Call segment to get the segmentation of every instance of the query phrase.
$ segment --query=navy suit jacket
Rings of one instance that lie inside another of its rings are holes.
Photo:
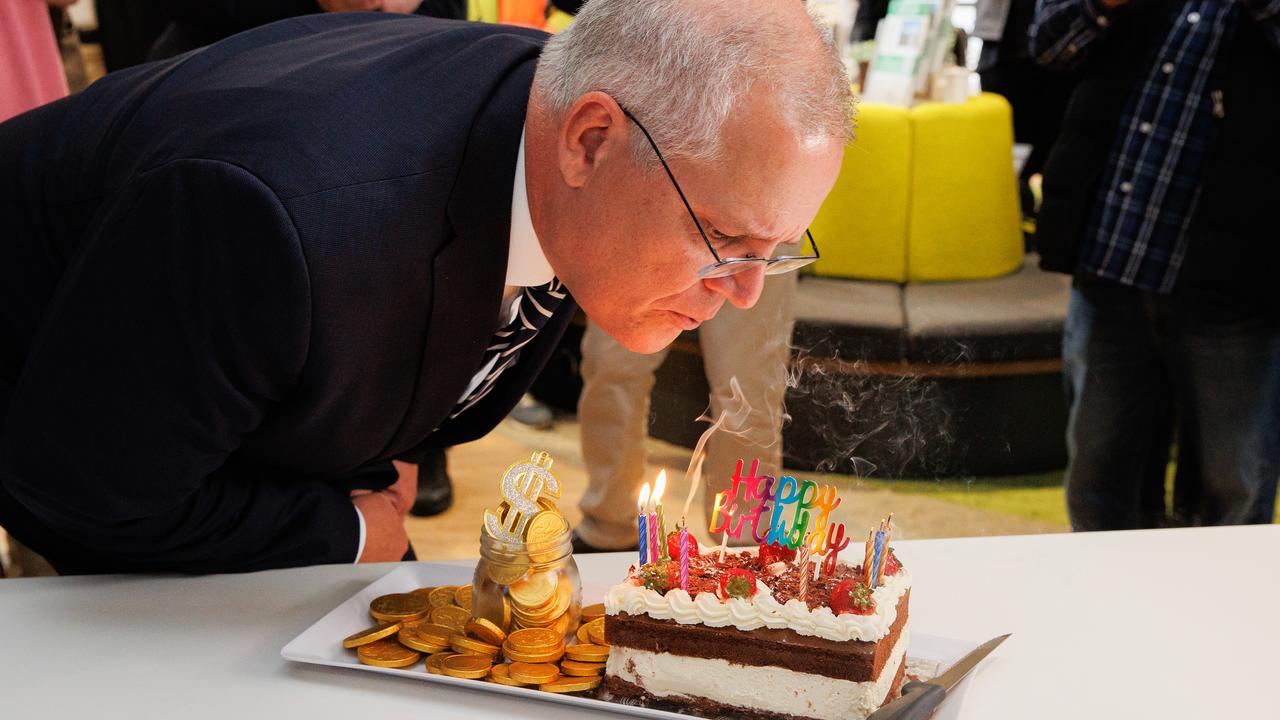
[[[545,36],[535,31],[407,16],[332,13],[271,24],[174,59],[109,75],[82,93],[0,124],[0,524],[66,572],[141,571],[240,571],[355,559],[359,525],[347,492],[352,486],[386,486],[390,459],[481,437],[501,420],[535,378],[576,310],[567,301],[486,399],[452,422],[447,416],[482,363],[484,349],[497,327],[505,275],[514,167],[536,60]]]

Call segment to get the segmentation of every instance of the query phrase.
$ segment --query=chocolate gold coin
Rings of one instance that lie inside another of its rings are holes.
[[[449,650],[428,655],[425,661],[425,668],[428,673],[437,674],[444,674],[441,664],[444,659],[458,654]]]
[[[581,662],[569,659],[561,660],[560,667],[563,674],[569,676],[592,676],[601,674],[605,667],[605,663],[597,662],[598,663]]]
[[[403,646],[394,639],[382,639],[366,645],[360,646],[357,650],[357,657],[361,663],[372,666],[390,668],[403,668],[414,664],[420,659],[421,653]]]
[[[396,593],[380,596],[371,602],[369,610],[371,616],[378,620],[385,622],[394,622],[414,620],[424,617],[431,608],[425,598],[407,593]]]
[[[603,662],[608,659],[610,652],[609,647],[592,644],[578,644],[565,647],[565,656],[573,660],[581,662],[598,663]]]
[[[604,617],[605,613],[605,608],[603,603],[596,603],[591,605],[585,606],[581,609],[581,616],[582,622],[588,622],[595,619]]]
[[[469,612],[472,607],[472,597],[473,589],[471,585],[465,585],[457,588],[454,593],[454,603],[459,607]]]
[[[343,647],[349,649],[359,647],[396,634],[400,629],[400,623],[384,623],[354,633],[342,641]]]
[[[487,656],[491,658],[497,655],[501,647],[468,637],[460,633],[454,633],[449,637],[450,645],[456,652],[467,654],[475,654]]]
[[[470,617],[469,611],[459,607],[453,606],[439,607],[431,609],[429,616],[432,623],[452,628],[459,631],[462,631]]]
[[[547,663],[536,663],[514,662],[508,666],[508,672],[511,679],[530,684],[540,684],[552,682],[560,677],[560,671],[555,665]]]
[[[563,644],[563,637],[549,630],[542,628],[530,628],[511,633],[505,642],[518,651],[535,653],[547,651]]]
[[[508,665],[504,664],[498,664],[493,666],[487,679],[492,682],[500,684],[518,687],[525,687],[527,684],[511,678],[509,674]]]
[[[567,528],[567,522],[558,512],[549,510],[542,510],[531,518],[526,529],[525,536],[526,543],[532,545],[543,545],[564,534]],[[535,562],[539,560],[535,557]]]
[[[436,588],[428,594],[429,608],[447,607],[454,605],[454,593],[457,586],[444,586]]]
[[[445,658],[441,662],[441,667],[443,674],[454,677],[476,679],[483,678],[489,674],[493,663],[485,656],[460,654]]]
[[[577,630],[576,633],[579,643],[588,645],[593,644],[588,634],[588,624],[584,620],[584,624],[580,625]]]
[[[602,678],[596,675],[595,677],[563,677],[552,682],[539,685],[539,690],[548,692],[565,693],[581,692],[594,689],[601,684]]]
[[[564,651],[564,647],[560,646],[546,650],[535,652],[526,652],[515,649],[509,643],[503,646],[503,653],[506,658],[514,662],[537,663],[553,663],[558,661],[563,657]]]
[[[399,630],[396,639],[404,646],[428,654],[436,653],[450,649],[446,639],[442,644],[440,635],[436,626],[429,624],[419,624],[417,625],[406,625]]]
[[[605,636],[605,626],[604,617],[593,621],[586,623],[587,633],[592,643],[599,645],[609,645]]]
[[[505,641],[507,636],[505,632],[490,621],[484,618],[473,618],[463,627],[466,635],[494,645],[502,645]]]
[[[450,636],[457,630],[442,625],[426,622],[417,623],[407,623],[402,627],[402,631],[412,631],[413,637],[417,638],[422,644],[435,646],[448,649]]]
[[[555,597],[558,587],[557,573],[548,571],[534,573],[511,584],[509,588],[509,594],[515,606],[514,611],[528,610],[536,611],[546,607]]]

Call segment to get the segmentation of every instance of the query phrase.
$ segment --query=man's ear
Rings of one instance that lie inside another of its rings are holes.
[[[592,91],[579,98],[567,113],[561,125],[558,147],[559,166],[565,183],[571,187],[578,188],[583,187],[611,153],[617,153],[627,146],[628,134],[625,117],[619,105],[608,94],[598,91]]]

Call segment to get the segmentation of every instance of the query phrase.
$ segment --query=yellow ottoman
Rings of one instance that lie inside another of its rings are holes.
[[[858,137],[846,150],[841,175],[812,226],[824,258],[812,267],[815,275],[901,282],[920,282],[993,278],[1018,269],[1024,255],[1012,154],[1011,108],[1001,96],[985,93],[962,104],[925,103],[911,109],[869,104],[859,106]]]

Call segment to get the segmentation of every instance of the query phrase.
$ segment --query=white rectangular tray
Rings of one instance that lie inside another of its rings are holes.
[[[602,700],[591,697],[542,692],[535,689],[509,686],[427,673],[421,663],[404,669],[378,668],[359,663],[354,654],[340,645],[343,638],[371,624],[367,608],[373,599],[384,594],[409,591],[424,586],[463,585],[471,582],[471,570],[464,567],[426,563],[415,563],[400,567],[366,587],[320,619],[286,645],[281,651],[283,658],[296,662],[331,666],[399,676],[415,680],[467,688],[479,692],[497,693],[538,701],[558,703],[648,718],[686,718],[691,716],[654,708]],[[912,671],[931,675],[935,668],[946,668],[974,647],[972,643],[912,632],[909,654]],[[967,678],[952,691],[935,716],[939,720],[955,720],[958,716],[963,694],[971,678]],[[602,598],[611,583],[596,582],[591,578],[583,578],[583,599]]]

